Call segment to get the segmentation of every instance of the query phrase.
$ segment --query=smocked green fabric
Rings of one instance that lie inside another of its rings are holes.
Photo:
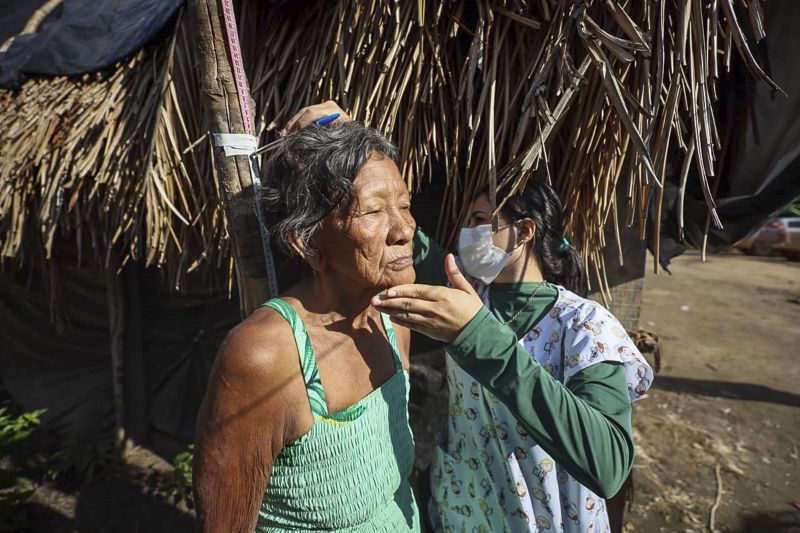
[[[394,359],[396,373],[381,386],[353,405],[336,413],[330,413],[306,328],[293,308],[281,299],[273,299],[264,304],[283,316],[293,329],[314,421],[312,428],[307,434],[284,448],[275,460],[259,513],[256,532],[278,532],[304,530],[317,530],[359,532],[386,532],[419,531],[419,515],[408,479],[414,464],[414,441],[408,422],[409,377],[402,367],[399,350],[391,323],[386,315],[381,316]]]

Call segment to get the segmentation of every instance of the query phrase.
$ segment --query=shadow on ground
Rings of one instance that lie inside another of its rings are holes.
[[[72,514],[71,509],[62,511],[52,506],[46,506],[34,501],[25,504],[26,527],[15,528],[16,531],[46,531],[50,533],[69,533],[77,531],[102,533],[165,532],[175,533],[192,532],[195,526],[194,516],[181,510],[161,496],[148,494],[141,481],[133,478],[123,471],[108,476],[81,487],[72,487],[54,483],[49,490],[58,490],[68,498],[72,494],[77,494],[77,500],[74,511],[74,518],[70,518],[66,513]]]
[[[790,510],[781,512],[746,516],[744,519],[744,533],[762,533],[766,532],[775,533],[800,533],[800,511],[794,510]]]
[[[800,407],[800,394],[783,391],[760,385],[744,383],[705,380],[666,376],[660,375],[654,382],[654,388],[681,393],[694,394],[731,399],[765,402],[796,407]]]
[[[188,533],[194,531],[194,518],[189,514],[182,511],[160,496],[143,493],[141,482],[129,476],[126,471],[85,487],[81,490],[77,505],[76,514],[77,525],[81,531],[112,532],[153,532]]]

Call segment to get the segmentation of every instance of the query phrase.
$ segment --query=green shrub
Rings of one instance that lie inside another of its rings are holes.
[[[192,472],[193,452],[194,444],[188,446],[187,450],[178,454],[175,458],[173,463],[174,469],[173,475],[174,481],[176,487],[192,489]]]
[[[31,434],[40,424],[40,417],[47,409],[42,409],[23,413],[16,417],[8,414],[8,409],[4,407],[0,409],[0,449],[28,438]]]
[[[55,479],[62,474],[79,479],[83,482],[91,482],[119,466],[121,461],[119,451],[112,440],[101,435],[95,438],[88,438],[84,436],[81,441],[72,440],[62,443],[60,449],[50,458],[48,475],[49,479]]]
[[[192,467],[194,444],[188,446],[187,450],[176,455],[173,464],[174,468],[172,478],[172,499],[176,504],[184,501],[189,508],[193,508],[192,477]]]
[[[18,416],[9,415],[7,408],[0,408],[0,473],[0,530],[17,530],[26,527],[29,521],[27,510],[24,505],[32,495],[35,489],[34,483],[23,477],[10,459],[5,455],[9,446],[21,443],[30,437],[40,424],[40,417],[45,411],[45,409],[22,413]]]

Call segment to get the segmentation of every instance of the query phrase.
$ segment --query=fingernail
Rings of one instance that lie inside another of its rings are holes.
[[[284,129],[280,130],[279,134],[281,137],[285,137],[287,135],[287,131],[286,128],[282,128]]]
[[[392,290],[390,290],[387,292],[387,296],[392,297],[396,296],[397,295],[396,291]]]

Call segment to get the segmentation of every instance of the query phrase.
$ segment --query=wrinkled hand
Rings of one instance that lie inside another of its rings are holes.
[[[390,316],[393,322],[424,334],[434,339],[450,343],[456,338],[459,333],[475,316],[484,305],[473,288],[457,267],[454,256],[449,253],[445,260],[445,270],[452,288],[415,284],[396,286],[373,298],[372,303],[377,309]]]
[[[286,135],[304,128],[316,120],[335,113],[341,114],[334,122],[348,121],[350,118],[345,111],[342,110],[336,102],[330,100],[322,103],[302,108],[289,120],[281,131],[281,135]]]

